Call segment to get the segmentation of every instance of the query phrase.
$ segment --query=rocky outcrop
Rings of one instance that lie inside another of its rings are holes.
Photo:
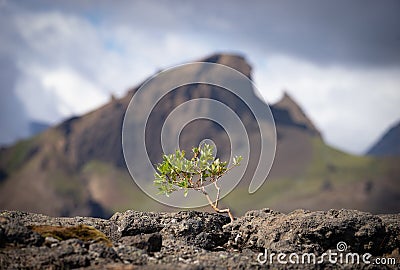
[[[332,263],[326,258],[314,264],[280,264],[277,260],[265,261],[265,255],[274,253],[295,254],[292,259],[305,253],[318,256],[331,251],[343,255],[343,259],[347,253],[370,254],[369,262],[378,257],[396,259],[396,264],[386,265],[385,268],[397,268],[400,262],[399,252],[400,242],[400,215],[374,215],[353,210],[336,210],[313,212],[299,210],[285,214],[266,209],[247,212],[245,216],[237,218],[231,224],[228,217],[216,214],[189,211],[174,213],[148,213],[129,210],[123,213],[116,213],[109,220],[85,217],[64,218],[12,211],[0,211],[0,269],[63,269],[84,267],[90,269],[241,269],[281,268],[296,269],[303,268],[331,269],[348,268],[379,269],[383,267],[362,262],[360,264]]]

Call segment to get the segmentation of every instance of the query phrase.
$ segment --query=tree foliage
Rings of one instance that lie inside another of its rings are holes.
[[[154,184],[158,187],[159,193],[168,196],[173,192],[180,189],[183,190],[186,198],[189,189],[197,190],[203,193],[207,198],[211,206],[218,212],[227,212],[233,220],[228,208],[221,210],[217,207],[219,199],[219,192],[220,190],[216,181],[235,166],[239,166],[242,159],[241,155],[233,158],[231,167],[228,167],[227,162],[223,162],[218,158],[214,158],[213,151],[213,147],[205,143],[202,147],[196,147],[192,148],[192,159],[185,159],[185,151],[176,150],[174,154],[163,155],[163,161],[156,166],[157,171],[155,174]],[[212,182],[217,190],[217,196],[215,202],[211,200],[204,187]]]

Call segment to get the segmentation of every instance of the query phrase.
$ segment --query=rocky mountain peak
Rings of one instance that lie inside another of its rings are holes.
[[[278,109],[286,110],[289,114],[291,118],[295,123],[303,126],[310,131],[315,135],[320,136],[320,132],[314,124],[310,119],[304,112],[300,105],[295,101],[293,97],[291,97],[287,91],[284,91],[283,97],[276,103],[273,106]]]
[[[252,68],[243,55],[231,53],[232,54],[226,53],[217,53],[205,58],[199,61],[203,62],[216,63],[228,66],[242,73],[249,78],[251,78],[251,76]]]

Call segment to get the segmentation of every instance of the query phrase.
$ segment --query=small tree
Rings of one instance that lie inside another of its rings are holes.
[[[205,143],[202,147],[196,147],[192,148],[193,157],[189,160],[185,158],[185,152],[177,150],[174,154],[164,155],[162,163],[157,164],[154,183],[159,188],[159,194],[163,194],[167,196],[178,189],[184,190],[184,196],[186,197],[188,193],[188,189],[193,189],[202,192],[206,197],[211,207],[218,213],[228,213],[229,216],[232,222],[234,220],[229,208],[219,210],[218,206],[220,191],[217,181],[221,177],[234,167],[239,166],[242,159],[241,155],[233,158],[233,164],[231,167],[227,167],[227,162],[221,162],[218,158],[214,159],[213,154],[213,147]],[[212,201],[205,189],[205,186],[210,183],[213,183],[217,191],[215,202]]]

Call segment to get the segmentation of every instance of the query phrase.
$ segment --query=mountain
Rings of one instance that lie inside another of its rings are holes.
[[[379,139],[377,143],[376,143],[367,151],[367,155],[378,156],[400,156],[400,122],[399,122],[393,126]]]
[[[260,130],[252,112],[240,98],[220,87],[208,84],[191,84],[178,87],[164,96],[154,107],[146,123],[146,147],[152,164],[159,162],[163,151],[161,144],[162,127],[171,112],[187,101],[198,98],[207,98],[224,104],[233,110],[240,119],[248,135],[251,149],[248,169],[239,185],[221,203],[230,205],[237,214],[254,208],[273,207],[278,210],[287,211],[301,207],[314,210],[341,207],[353,208],[375,212],[388,212],[399,211],[399,197],[398,178],[400,174],[396,160],[383,162],[371,157],[355,157],[326,146],[319,131],[297,103],[286,93],[279,102],[270,106],[277,132],[276,156],[267,182],[256,193],[249,195],[248,188],[258,162],[257,154],[260,150]],[[170,209],[146,196],[132,180],[125,164],[121,141],[124,116],[132,97],[137,94],[142,83],[120,98],[111,98],[109,102],[87,114],[73,117],[29,139],[21,141],[10,147],[0,149],[0,208],[66,216],[83,215],[106,217],[113,212],[128,209],[160,211]],[[229,159],[231,141],[240,140],[238,134],[227,134],[218,123],[198,119],[187,124],[179,133],[180,147],[186,151],[206,138],[212,138],[218,147],[218,155],[224,160]],[[251,67],[243,56],[224,54],[215,54],[199,61],[225,65],[239,71],[251,79]],[[188,115],[195,115],[200,112],[209,112],[215,109],[212,105],[195,104],[175,118],[170,129],[166,130],[166,138],[174,138],[179,126],[174,126]],[[253,106],[254,110],[265,110],[266,104],[255,94],[251,84],[245,84],[240,92]],[[206,77],[214,74],[200,69],[195,76]],[[268,126],[273,124],[266,118],[261,118],[261,125]],[[145,157],[140,156],[133,161],[139,166]],[[152,93],[159,90],[156,86],[146,90]]]
[[[321,135],[317,128],[303,111],[296,101],[286,92],[284,92],[283,96],[280,101],[273,105],[272,107],[274,111],[274,117],[277,118],[280,125],[295,125],[299,128],[305,130],[312,135],[320,137]],[[288,114],[285,116],[281,114]],[[280,110],[282,112],[277,112]]]

